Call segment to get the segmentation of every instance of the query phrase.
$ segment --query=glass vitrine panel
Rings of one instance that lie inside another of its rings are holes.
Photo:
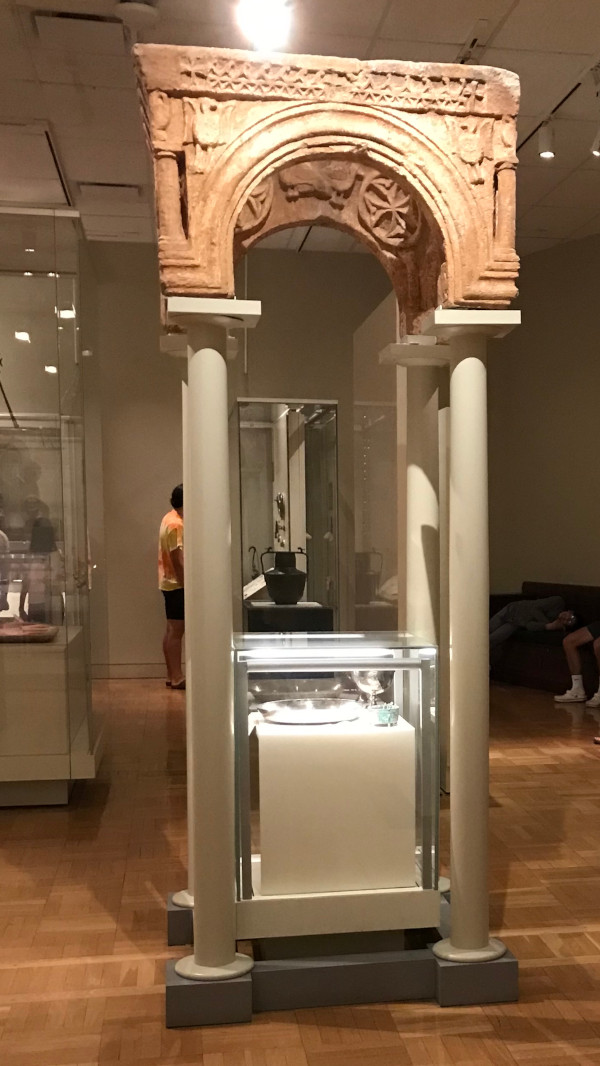
[[[436,691],[436,649],[403,634],[339,634],[241,636],[235,640],[235,699],[238,884],[240,898],[372,890],[408,887],[437,888],[437,845],[438,775]]]
[[[84,479],[83,404],[78,329],[78,231],[75,219],[47,213],[40,215],[0,215],[0,656],[2,663],[0,757],[38,758],[39,777],[70,778],[73,758],[88,754],[93,743],[89,686],[88,565]],[[13,763],[3,758],[3,781],[11,780]]]

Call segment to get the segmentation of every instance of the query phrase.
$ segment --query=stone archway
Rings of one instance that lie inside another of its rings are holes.
[[[262,59],[250,52],[150,45],[135,49],[145,120],[154,163],[161,283],[172,325],[189,330],[187,484],[191,487],[185,549],[193,562],[191,587],[203,589],[194,606],[190,663],[194,680],[188,704],[198,776],[188,794],[197,824],[196,853],[211,854],[211,861],[194,864],[194,955],[177,963],[177,975],[217,983],[249,971],[253,962],[236,955],[236,939],[247,939],[245,900],[236,901],[233,889],[233,750],[230,580],[231,576],[225,322],[253,322],[252,301],[234,300],[234,260],[257,239],[285,226],[317,222],[338,226],[367,243],[389,272],[405,319],[405,334],[388,346],[394,361],[415,375],[417,416],[430,402],[420,371],[446,365],[450,399],[447,527],[443,566],[447,572],[447,634],[438,642],[446,664],[451,715],[451,772],[455,785],[451,810],[452,884],[451,936],[433,947],[436,957],[454,962],[495,962],[506,948],[489,935],[487,856],[489,678],[487,657],[488,593],[486,367],[486,336],[502,336],[520,316],[506,309],[514,295],[518,261],[514,248],[516,131],[519,91],[516,75],[493,68],[280,55]],[[426,437],[426,417],[415,418],[414,466],[441,465],[437,441]],[[496,1000],[495,979],[477,970],[475,991],[460,983],[459,1003]],[[312,904],[292,895],[290,909],[305,915]],[[429,519],[421,515],[412,524],[419,545]],[[444,351],[424,349],[441,340]],[[422,746],[434,759],[435,744]]]
[[[519,93],[517,76],[493,68],[297,56],[274,56],[265,61],[252,53],[213,49],[147,45],[135,48],[148,132],[155,168],[161,280],[165,295],[233,296],[233,259],[261,237],[286,225],[317,223],[339,226],[366,242],[388,271],[411,328],[418,317],[435,306],[502,308],[514,297],[518,260],[514,250],[515,144]]]

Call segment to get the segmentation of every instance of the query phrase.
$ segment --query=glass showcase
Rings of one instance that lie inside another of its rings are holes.
[[[354,504],[355,526],[355,623],[358,630],[396,629],[398,622],[397,514],[397,415],[395,403],[356,402],[354,406]]]
[[[23,778],[66,779],[84,773],[93,743],[89,688],[88,559],[84,483],[84,447],[81,366],[78,341],[78,235],[74,219],[48,213],[38,216],[0,215],[2,257],[0,279],[0,653],[2,668],[0,750],[1,782],[18,780],[17,761],[23,770]]]
[[[238,882],[239,899],[351,892],[371,893],[384,889],[437,889],[437,846],[438,773],[436,691],[436,650],[402,634],[342,634],[238,636],[235,641],[235,709]]]
[[[337,437],[337,404],[331,403],[244,400],[238,402],[241,491],[241,563],[244,598],[256,602],[270,599],[270,591],[263,579],[264,573],[282,563],[307,574],[299,600],[338,610]],[[288,606],[297,600],[286,600]]]

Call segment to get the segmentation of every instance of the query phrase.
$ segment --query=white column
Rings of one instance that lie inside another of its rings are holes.
[[[407,370],[403,365],[396,365],[396,439],[397,461],[397,547],[398,631],[403,632],[408,629],[407,620],[407,481],[408,476],[407,461],[407,425],[408,421],[407,406]]]
[[[192,735],[192,676],[191,653],[193,645],[193,611],[192,606],[195,584],[193,576],[193,552],[185,553],[186,634],[185,639],[186,684],[186,748],[188,871],[187,888],[174,894],[172,900],[177,906],[189,908],[193,907],[194,858],[195,844],[193,792],[193,748],[191,739]],[[182,435],[185,537],[192,539],[193,516],[191,507],[186,513],[185,504],[186,498],[192,499],[192,488],[190,484],[189,453],[188,387],[185,381],[182,385]]]
[[[488,640],[489,596],[486,338],[480,334],[464,334],[451,340],[450,408],[451,412],[449,570],[451,667],[450,682],[451,715],[450,770],[452,785],[451,808],[451,883],[452,889],[451,938],[434,947],[440,957],[457,961],[472,961],[499,958],[506,950],[502,943],[489,938],[488,847],[489,765],[489,691]]]
[[[450,402],[449,583],[450,687],[451,864],[451,936],[432,948],[440,958],[458,962],[487,961],[504,955],[504,944],[489,937],[488,842],[489,772],[489,710],[488,635],[489,601],[486,336],[502,336],[520,322],[519,311],[435,309],[423,320],[423,333],[451,341]]]
[[[438,414],[439,369],[430,365],[409,365],[407,372],[407,530],[406,537],[407,557],[406,568],[407,628],[409,632],[438,646],[439,642],[439,581]]]
[[[449,513],[450,451],[450,414],[447,397],[448,385],[447,382],[440,401],[438,417],[439,455],[439,507],[440,529],[440,611],[438,665],[438,728],[440,752],[440,786],[447,793],[450,789],[449,756],[450,728],[450,667],[449,608]]]
[[[194,889],[194,954],[176,962],[178,975],[195,979],[227,979],[250,971],[252,959],[236,954],[234,804],[233,674],[232,667],[232,582],[231,578],[227,384],[224,330],[216,325],[191,328],[190,341],[194,350],[188,361],[189,486],[183,512],[191,519],[191,530],[186,532],[186,558],[193,558],[193,597],[188,602],[191,615],[193,642],[189,653],[193,680],[191,707],[193,776],[192,805],[195,838]]]

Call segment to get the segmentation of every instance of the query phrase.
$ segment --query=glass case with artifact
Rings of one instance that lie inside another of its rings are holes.
[[[402,634],[322,634],[238,637],[235,643],[235,706],[237,797],[238,894],[248,919],[243,927],[259,937],[385,929],[423,928],[435,925],[439,910],[437,846],[438,773],[436,693],[436,650]]]
[[[242,578],[245,628],[250,631],[329,631],[335,629],[338,602],[337,455],[337,407],[336,403],[289,401],[239,400],[238,404],[239,438]]]
[[[0,804],[67,802],[70,780],[95,775],[95,740],[91,714],[88,607],[88,558],[85,510],[83,412],[78,332],[77,266],[78,235],[73,219],[46,214],[41,216],[3,216],[0,221],[4,262],[0,280],[0,663],[3,681],[0,690]]]

